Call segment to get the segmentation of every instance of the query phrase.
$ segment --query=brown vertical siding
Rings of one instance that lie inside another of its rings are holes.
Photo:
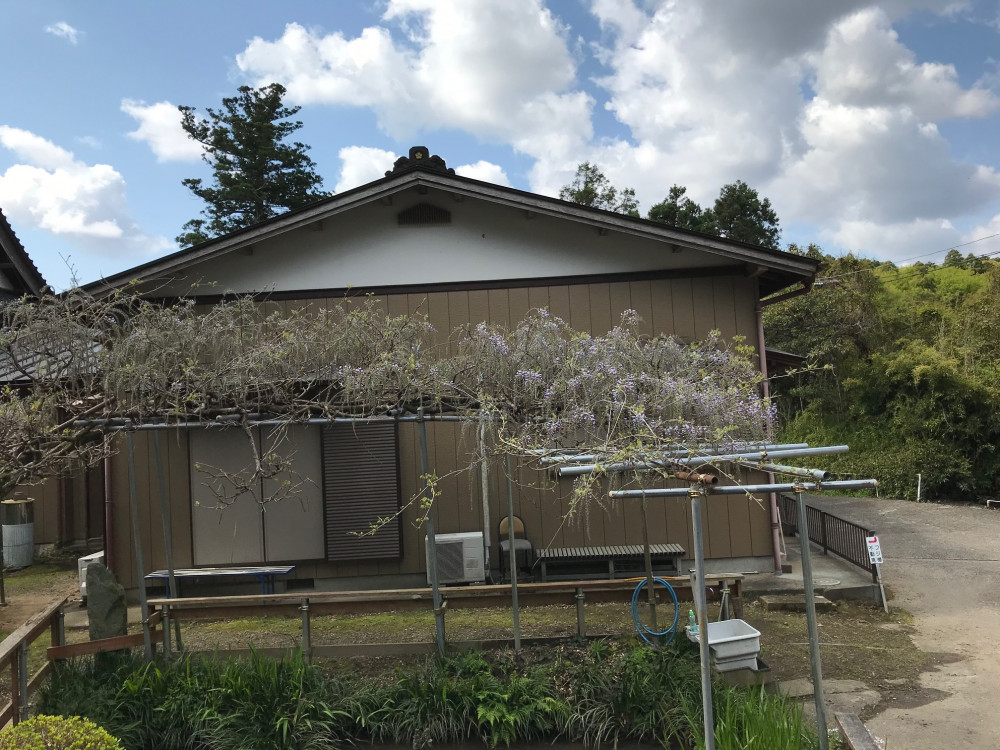
[[[703,337],[716,328],[727,338],[737,334],[755,342],[753,305],[756,298],[755,280],[734,276],[728,277],[642,281],[440,292],[379,297],[376,303],[388,314],[424,313],[437,331],[437,341],[444,346],[455,329],[484,321],[496,324],[514,325],[532,308],[545,307],[574,327],[601,335],[619,322],[622,311],[634,308],[640,317],[640,332],[673,334],[688,339]],[[545,474],[523,465],[515,465],[515,512],[524,520],[527,536],[538,547],[584,544],[637,544],[641,542],[642,504],[633,500],[607,502],[607,510],[596,506],[572,519],[564,518],[570,506],[572,485],[569,481],[552,482]],[[427,424],[430,469],[438,476],[441,495],[435,511],[438,531],[442,533],[482,529],[480,474],[467,469],[477,438],[476,429],[450,423]],[[765,556],[772,552],[766,506],[741,496],[717,496],[703,503],[707,553],[710,557]],[[162,433],[176,566],[192,565],[190,466],[186,434]],[[335,563],[307,562],[296,571],[299,577],[347,577],[357,575],[404,575],[424,572],[424,528],[414,525],[420,511],[414,501],[402,512],[403,556],[398,560]],[[147,568],[164,567],[154,460],[149,433],[136,433],[137,485],[140,495],[140,517]],[[112,489],[115,500],[115,535],[120,577],[127,587],[135,587],[124,442],[119,436],[120,453],[112,459]],[[686,498],[649,499],[647,513],[651,543],[676,542],[692,553],[690,505]],[[399,458],[403,504],[407,504],[421,492],[420,451],[416,424],[401,424],[399,430]],[[487,520],[493,542],[492,559],[497,561],[497,525],[506,511],[506,487],[502,461],[494,461],[489,468],[490,515]],[[54,538],[57,520],[56,482],[30,489],[41,501],[36,508],[36,534],[39,541]],[[310,300],[310,310],[340,304],[341,299]],[[302,306],[294,301],[274,310],[290,310]]]
[[[529,305],[533,309],[541,309],[549,307],[549,292],[547,287],[529,287],[528,292]]]

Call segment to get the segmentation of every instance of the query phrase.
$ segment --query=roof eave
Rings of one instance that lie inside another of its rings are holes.
[[[82,289],[96,295],[109,293],[139,278],[148,279],[171,273],[186,267],[306,226],[416,186],[440,189],[465,197],[486,199],[499,204],[559,218],[568,218],[598,228],[651,239],[724,257],[763,269],[761,277],[768,294],[816,275],[818,268],[818,260],[681,229],[658,223],[455,175],[420,169],[412,169],[401,174],[394,174],[238,231],[174,253],[86,285]]]

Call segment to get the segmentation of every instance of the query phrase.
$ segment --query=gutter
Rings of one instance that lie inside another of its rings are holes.
[[[105,564],[109,571],[115,572],[114,566],[116,561],[114,525],[115,521],[112,482],[112,470],[110,450],[107,450],[103,462],[105,506],[104,532]],[[106,442],[111,438],[105,437]]]
[[[762,377],[762,393],[765,400],[770,400],[770,392],[762,314],[763,308],[808,293],[812,288],[816,277],[811,277],[802,281],[803,287],[761,300],[759,293],[759,280],[755,308],[755,320],[757,332],[757,347],[759,355],[759,364]],[[781,528],[776,493],[771,492],[768,497],[768,505],[771,529],[774,571],[776,575],[783,575],[782,561]],[[766,435],[769,441],[773,441],[773,421],[768,419]],[[777,483],[774,471],[768,471],[768,481],[771,485]]]

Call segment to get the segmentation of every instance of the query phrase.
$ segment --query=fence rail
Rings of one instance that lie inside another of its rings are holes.
[[[806,505],[808,539],[822,548],[824,554],[833,553],[871,574],[873,583],[878,583],[878,571],[869,559],[866,537],[875,535],[874,531],[811,506]],[[798,512],[795,498],[786,494],[779,494],[779,508],[781,517],[782,533],[787,536],[799,533],[798,524]]]
[[[12,633],[0,643],[0,673],[9,673],[11,699],[0,708],[0,728],[10,724],[16,724],[28,717],[29,699],[41,684],[51,668],[52,662],[48,660],[33,674],[29,674],[28,659],[28,648],[48,630],[51,634],[51,645],[56,646],[65,643],[65,634],[62,608],[66,601],[66,597],[55,599]]]
[[[165,654],[171,652],[169,621],[270,616],[302,619],[301,650],[307,661],[314,657],[334,657],[354,655],[418,654],[436,650],[436,643],[350,644],[313,646],[311,636],[311,618],[315,616],[371,613],[402,610],[433,610],[433,600],[430,588],[389,590],[295,593],[258,595],[160,599],[150,600],[147,605],[150,618],[159,613],[163,626]],[[594,580],[570,582],[526,583],[518,585],[519,606],[575,605],[577,612],[577,635],[582,638],[587,636],[583,603],[629,602],[636,584],[634,580]],[[466,608],[502,607],[511,606],[510,586],[481,585],[442,589],[442,612]],[[709,601],[720,601],[725,590],[730,616],[742,617],[742,574],[718,574],[705,576],[706,594]],[[666,577],[674,589],[679,601],[691,601],[693,597],[689,577]],[[450,649],[497,646],[501,641],[447,640]],[[283,649],[258,649],[259,653],[284,653]],[[664,592],[657,590],[659,604],[670,604],[660,598]],[[242,652],[234,650],[220,652],[236,656]]]

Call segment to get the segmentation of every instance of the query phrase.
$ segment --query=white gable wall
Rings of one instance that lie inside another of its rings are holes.
[[[734,264],[718,255],[686,249],[676,252],[666,243],[613,231],[601,236],[595,228],[577,222],[540,215],[529,218],[523,210],[475,199],[456,200],[449,194],[435,189],[422,196],[412,190],[397,195],[390,206],[375,202],[323,220],[321,225],[298,229],[190,267],[185,277],[157,287],[166,295],[190,294],[190,283],[216,282],[219,292],[291,291],[313,289],[386,286],[625,273]],[[423,201],[451,212],[451,224],[398,226],[397,213]]]

